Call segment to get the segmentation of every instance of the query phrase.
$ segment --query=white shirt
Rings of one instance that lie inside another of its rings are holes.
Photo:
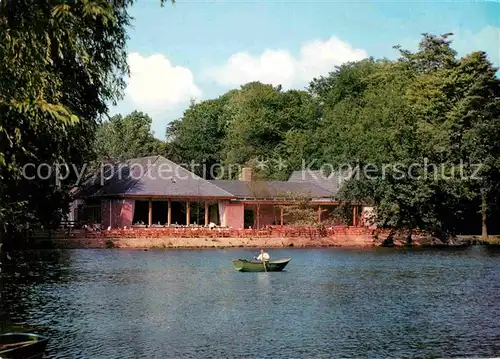
[[[265,260],[263,261],[269,261],[270,257],[268,253],[264,252],[265,253],[261,253],[257,258],[257,260],[261,261]]]

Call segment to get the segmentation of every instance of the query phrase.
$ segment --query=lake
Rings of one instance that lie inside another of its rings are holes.
[[[500,356],[500,249],[476,246],[465,249],[441,250],[368,249],[364,250],[329,249],[269,249],[271,258],[293,257],[284,273],[240,273],[232,270],[231,259],[252,257],[258,251],[249,249],[178,250],[80,250],[21,252],[11,253],[12,261],[2,265],[1,321],[36,327],[38,332],[51,336],[46,358],[342,358],[487,357]]]

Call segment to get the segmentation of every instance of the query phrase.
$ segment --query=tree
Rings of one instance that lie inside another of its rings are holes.
[[[261,200],[267,198],[271,198],[275,196],[271,189],[263,178],[262,174],[255,174],[252,169],[252,178],[247,182],[247,186],[249,193],[252,198],[256,200],[255,205],[256,213],[255,224],[257,229],[260,229],[260,220]]]
[[[292,204],[286,205],[281,206],[284,216],[286,216],[289,225],[306,226],[313,226],[318,224],[318,212],[311,204],[311,199],[307,195],[298,193],[286,193],[283,198],[292,202]]]
[[[289,155],[291,151],[284,146],[285,139],[289,136],[291,131],[302,134],[308,134],[315,128],[319,120],[319,107],[309,94],[303,91],[292,90],[284,92],[280,88],[256,82],[243,85],[240,90],[232,95],[228,104],[230,115],[228,123],[223,160],[224,164],[244,164],[257,161],[262,164],[256,168],[268,179],[285,179],[291,170],[280,161],[285,155]]]
[[[96,151],[99,162],[104,161],[117,161],[145,156],[161,154],[162,148],[162,142],[154,137],[154,133],[151,130],[152,119],[147,114],[138,111],[134,111],[124,117],[121,115],[115,115],[107,122],[102,123],[97,130],[96,139]]]
[[[500,136],[500,82],[495,74],[497,70],[488,60],[485,52],[475,52],[460,59],[453,59],[455,52],[449,49],[450,42],[427,35],[423,38],[433,45],[429,52],[440,55],[441,61],[431,61],[430,55],[404,53],[406,57],[418,65],[411,65],[420,76],[416,77],[415,81],[408,94],[411,105],[420,118],[418,130],[426,143],[427,152],[433,153],[435,159],[454,167],[461,166],[465,175],[455,187],[465,187],[471,200],[480,198],[483,237],[487,237],[487,211],[495,204],[498,192],[499,162],[499,153],[498,140]],[[438,50],[439,43],[443,50]]]
[[[217,99],[204,101],[200,103],[196,103],[192,102],[189,107],[184,113],[182,118],[176,121],[172,121],[167,129],[166,137],[168,142],[167,157],[178,163],[187,165],[193,163],[200,166],[194,167],[195,173],[203,177],[212,178],[218,175],[215,165],[221,163],[222,150],[223,148],[228,117],[226,109],[227,100],[230,94],[225,94]]]
[[[265,178],[284,179],[288,176],[291,166],[279,160],[285,158],[293,162],[292,166],[300,165],[300,150],[294,148],[294,138],[299,137],[304,138],[313,134],[318,123],[320,114],[318,104],[308,92],[295,90],[283,91],[279,88],[257,82],[245,84],[240,89],[229,91],[217,99],[191,104],[181,119],[171,122],[167,130],[167,156],[175,161],[186,164],[193,162],[209,169],[219,166],[225,168],[220,171],[203,171],[201,166],[195,168],[196,174],[232,178],[236,173],[230,169],[234,169],[239,165],[254,165],[259,161],[262,165],[256,168]]]
[[[380,226],[411,227],[425,226],[425,221],[418,210],[430,191],[424,181],[415,181],[410,178],[398,177],[389,165],[399,163],[406,168],[418,159],[418,141],[413,134],[415,125],[415,120],[403,95],[410,82],[406,74],[405,68],[399,64],[382,61],[346,65],[337,69],[337,73],[333,74],[333,78],[344,79],[343,71],[347,71],[352,80],[355,76],[362,77],[351,82],[364,84],[356,87],[356,91],[344,90],[343,86],[352,87],[349,81],[332,82],[332,94],[348,94],[342,96],[326,94],[326,99],[333,98],[333,103],[325,102],[323,127],[320,129],[324,143],[325,163],[329,157],[336,166],[347,166],[360,169],[341,191],[341,198],[348,203],[356,203],[370,201],[376,204],[378,218]],[[423,193],[417,201],[414,194],[419,192]]]
[[[326,236],[326,232],[324,220],[325,220],[324,215],[327,210],[311,205],[311,198],[309,194],[300,192],[288,192],[280,194],[280,197],[286,201],[290,201],[290,204],[280,206],[282,212],[287,221],[288,225],[296,226],[315,227],[318,229],[320,236]],[[310,238],[312,239],[313,232],[309,231]]]
[[[475,53],[457,60],[448,34],[439,37],[425,34],[417,53],[401,50],[402,58],[394,62],[378,62],[365,80],[366,86],[355,96],[347,96],[325,109],[325,123],[328,130],[322,129],[326,136],[334,134],[335,138],[326,152],[338,162],[344,161],[363,170],[365,164],[375,165],[376,169],[369,178],[363,171],[342,190],[343,200],[370,200],[376,204],[379,225],[393,228],[422,229],[446,235],[455,233],[465,208],[481,193],[488,198],[494,198],[498,174],[498,150],[496,146],[499,131],[498,120],[498,80],[494,75],[496,71],[487,60],[484,53]],[[472,180],[473,165],[479,162],[484,169],[482,181]],[[334,81],[336,88],[343,85]],[[335,78],[343,78],[338,73]]]
[[[22,172],[24,167],[31,164],[36,168],[45,163],[53,170],[60,163],[70,164],[79,167],[93,158],[93,148],[95,131],[101,117],[107,112],[108,104],[115,103],[120,98],[125,84],[122,77],[129,71],[126,61],[126,31],[131,19],[128,13],[132,0],[102,2],[87,0],[69,3],[60,0],[24,1],[2,0],[0,6],[0,233],[13,232],[26,223],[56,224],[70,201],[69,189],[75,182],[77,175],[73,170],[61,179],[53,171],[49,181]]]
[[[319,78],[314,78],[310,83],[308,87],[308,91],[321,102],[322,106],[327,107],[332,107],[344,99],[354,99],[364,92],[370,84],[369,80],[371,75],[379,68],[380,61],[376,61],[372,58],[354,62],[349,62],[337,67],[326,76],[322,76]]]

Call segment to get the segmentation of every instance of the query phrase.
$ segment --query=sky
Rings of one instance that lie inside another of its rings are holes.
[[[124,98],[110,113],[126,114],[134,110],[146,112],[153,118],[152,128],[157,138],[164,139],[168,122],[180,118],[192,99],[199,101],[217,97],[227,91],[251,81],[259,81],[276,85],[281,84],[284,89],[304,89],[312,78],[328,74],[336,65],[369,57],[397,58],[397,53],[392,47],[398,44],[407,49],[416,50],[422,33],[442,34],[451,32],[455,34],[453,46],[461,56],[476,50],[486,51],[494,64],[500,67],[500,1],[372,1],[351,1],[229,0],[211,1],[177,0],[175,4],[168,3],[160,8],[160,0],[139,0],[129,11],[134,18],[133,26],[129,31],[128,60],[131,71]]]

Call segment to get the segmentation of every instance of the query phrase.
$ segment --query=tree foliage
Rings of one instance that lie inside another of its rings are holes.
[[[280,86],[251,83],[230,91],[218,99],[193,105],[169,130],[184,160],[206,158],[225,166],[233,164],[251,165],[266,179],[286,179],[291,172],[306,167],[318,169],[327,164],[334,169],[359,169],[356,174],[341,190],[343,202],[369,203],[377,208],[376,214],[379,226],[412,229],[418,228],[445,234],[457,232],[463,220],[473,212],[487,213],[495,208],[499,198],[500,154],[500,84],[495,69],[484,52],[475,52],[459,58],[452,46],[452,33],[439,36],[424,34],[416,52],[397,47],[401,57],[396,60],[371,58],[341,65],[326,75],[312,80],[306,91],[283,91]],[[212,132],[206,130],[207,116],[209,121]]]
[[[231,94],[227,94],[217,99],[204,101],[198,104],[192,102],[188,109],[184,113],[182,120],[176,120],[171,122],[166,132],[167,144],[166,153],[167,157],[176,162],[186,165],[192,163],[203,165],[207,168],[222,163],[222,153],[227,123],[227,113],[226,108],[228,99]],[[199,167],[196,170],[198,175],[203,175],[203,169]],[[210,177],[210,171],[206,171],[206,177]],[[217,174],[214,168],[213,174]]]
[[[314,226],[318,224],[318,220],[319,214],[317,209],[311,205],[310,201],[310,197],[304,194],[300,193],[283,193],[283,198],[291,202],[291,204],[283,205],[281,207],[283,214],[287,221],[287,225],[306,226]]]
[[[497,161],[499,152],[497,147],[499,108],[499,82],[495,74],[496,70],[488,61],[485,53],[476,52],[457,60],[447,34],[440,37],[425,34],[419,49],[416,53],[401,49],[401,59],[389,65],[390,73],[385,72],[384,65],[377,71],[373,85],[366,88],[358,99],[361,103],[360,108],[346,107],[343,116],[354,119],[347,129],[352,131],[346,137],[356,137],[356,145],[337,149],[346,160],[355,165],[375,164],[379,170],[370,180],[364,172],[343,189],[344,199],[371,199],[376,205],[379,224],[383,226],[412,229],[416,228],[429,230],[439,233],[453,233],[463,216],[465,207],[472,204],[481,193],[490,198],[495,191],[499,167]],[[380,171],[384,164],[392,165],[384,173]],[[362,126],[362,131],[352,133],[357,126]],[[487,201],[486,206],[492,206],[494,201]]]
[[[267,178],[284,179],[287,174],[286,168],[279,166],[278,158],[288,154],[285,142],[300,138],[310,137],[314,132],[319,116],[319,108],[308,92],[295,90],[283,91],[279,88],[257,82],[244,85],[239,90],[232,90],[217,99],[192,104],[181,119],[171,124],[167,130],[168,145],[170,156],[182,163],[188,163],[192,161],[209,166],[216,164],[224,166],[239,164],[255,165],[260,162],[265,162],[265,166],[257,166],[256,170],[261,172]],[[222,175],[226,177],[233,177],[236,173],[225,171]]]
[[[115,115],[108,121],[101,124],[98,128],[96,136],[96,150],[99,162],[112,161],[117,161],[134,158],[152,155],[159,155],[163,150],[163,143],[154,137],[154,134],[151,129],[152,119],[146,114],[138,111],[134,111],[124,117],[121,115]]]
[[[33,164],[35,169],[43,163],[54,168],[57,163],[67,163],[77,168],[93,158],[95,132],[100,119],[107,111],[108,104],[114,104],[120,97],[125,84],[123,78],[128,72],[126,60],[126,31],[131,19],[127,11],[133,0],[96,1],[90,0],[71,1],[51,0],[30,1],[18,0],[1,0],[0,6],[0,234],[10,231],[27,222],[49,225],[57,223],[70,199],[69,191],[77,173],[72,172],[62,181],[56,183],[54,176],[46,181],[30,173],[28,179],[23,173],[26,164]]]

